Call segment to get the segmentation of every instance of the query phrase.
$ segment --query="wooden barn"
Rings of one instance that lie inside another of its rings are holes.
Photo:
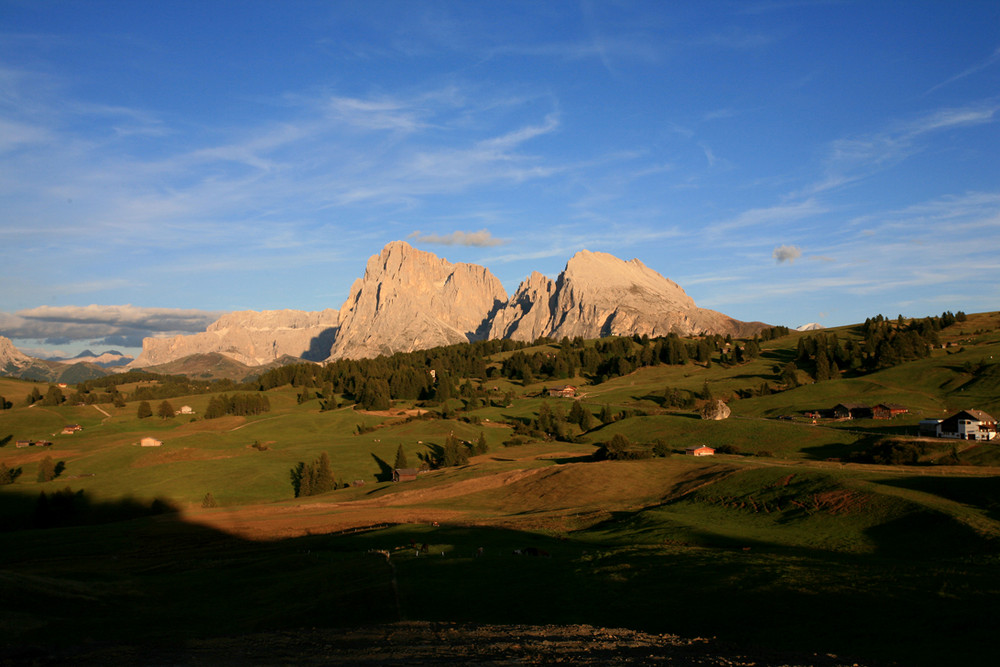
[[[393,482],[399,482],[412,481],[416,480],[419,473],[418,469],[408,468],[403,469],[395,469],[393,472]]]
[[[889,403],[882,403],[877,405],[872,410],[874,420],[875,419],[892,419],[907,413],[908,409],[904,405]]]

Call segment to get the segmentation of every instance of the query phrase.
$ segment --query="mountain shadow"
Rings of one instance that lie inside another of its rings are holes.
[[[323,331],[318,335],[311,339],[308,349],[300,355],[302,359],[308,361],[319,362],[329,358],[333,344],[339,331],[339,327],[331,327]]]

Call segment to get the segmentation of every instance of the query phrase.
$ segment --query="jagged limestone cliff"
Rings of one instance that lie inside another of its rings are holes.
[[[484,267],[461,263],[453,264],[430,253],[414,249],[404,241],[389,243],[378,255],[369,258],[363,278],[356,280],[340,313],[340,329],[330,354],[330,358],[361,358],[434,347],[484,338],[489,331],[489,323],[494,312],[506,303],[507,295],[500,281]]]
[[[615,335],[638,335],[663,336],[673,332],[682,335],[709,333],[745,335],[763,328],[764,324],[742,322],[715,311],[699,308],[680,286],[649,268],[637,259],[626,262],[606,253],[582,250],[572,257],[555,282],[535,272],[522,283],[508,305],[496,315],[490,336],[529,341],[543,335],[550,338],[577,337],[592,338]]]
[[[680,286],[635,259],[627,262],[606,253],[583,250],[574,255],[555,281],[535,271],[523,281],[509,301],[501,283],[488,269],[477,265],[451,262],[397,240],[369,259],[363,276],[354,282],[348,298],[339,311],[330,309],[317,313],[298,311],[242,311],[223,316],[201,334],[144,340],[143,352],[130,367],[158,365],[198,353],[220,353],[250,366],[266,364],[286,355],[311,360],[371,357],[487,338],[509,338],[528,342],[542,336],[553,338],[643,334],[652,335],[713,333],[749,335],[767,325],[741,322],[715,311],[699,308]]]
[[[24,354],[14,346],[12,342],[7,338],[0,336],[0,373],[13,374],[20,369],[30,365],[34,362],[34,359]]]
[[[270,363],[286,355],[320,362],[327,356],[338,327],[338,310],[327,309],[319,312],[288,310],[260,311],[239,311],[226,314],[201,333],[163,338],[146,338],[143,342],[143,352],[128,366],[138,368],[162,364],[195,354],[220,353],[249,366],[256,366]]]

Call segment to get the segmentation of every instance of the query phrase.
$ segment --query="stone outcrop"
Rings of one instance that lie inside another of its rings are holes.
[[[507,300],[507,294],[499,280],[483,266],[461,263],[453,264],[430,253],[414,249],[404,241],[389,243],[378,255],[369,258],[363,278],[356,280],[340,313],[340,329],[330,354],[330,358],[359,358],[424,349],[485,338],[493,315]]]
[[[731,410],[726,403],[719,399],[714,399],[705,404],[701,412],[701,418],[705,420],[723,420],[728,418],[731,414]]]
[[[543,335],[551,338],[574,337],[595,338],[605,336],[643,334],[653,337],[675,333],[682,335],[709,333],[748,335],[764,327],[763,323],[744,323],[712,310],[699,308],[680,286],[649,268],[637,259],[626,262],[606,253],[583,250],[573,256],[555,282],[535,273],[521,284],[511,301],[495,318],[490,336],[529,341]]]
[[[168,338],[146,338],[143,342],[143,352],[128,366],[138,368],[162,364],[195,354],[219,353],[252,367],[270,363],[286,355],[320,362],[327,357],[338,327],[338,310],[328,309],[319,312],[288,310],[260,311],[239,311],[226,314],[207,328],[205,332]]]

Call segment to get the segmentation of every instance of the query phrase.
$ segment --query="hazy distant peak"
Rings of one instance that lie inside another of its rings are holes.
[[[796,328],[796,331],[810,331],[824,329],[824,328],[821,324],[813,322],[813,323],[804,324]]]

